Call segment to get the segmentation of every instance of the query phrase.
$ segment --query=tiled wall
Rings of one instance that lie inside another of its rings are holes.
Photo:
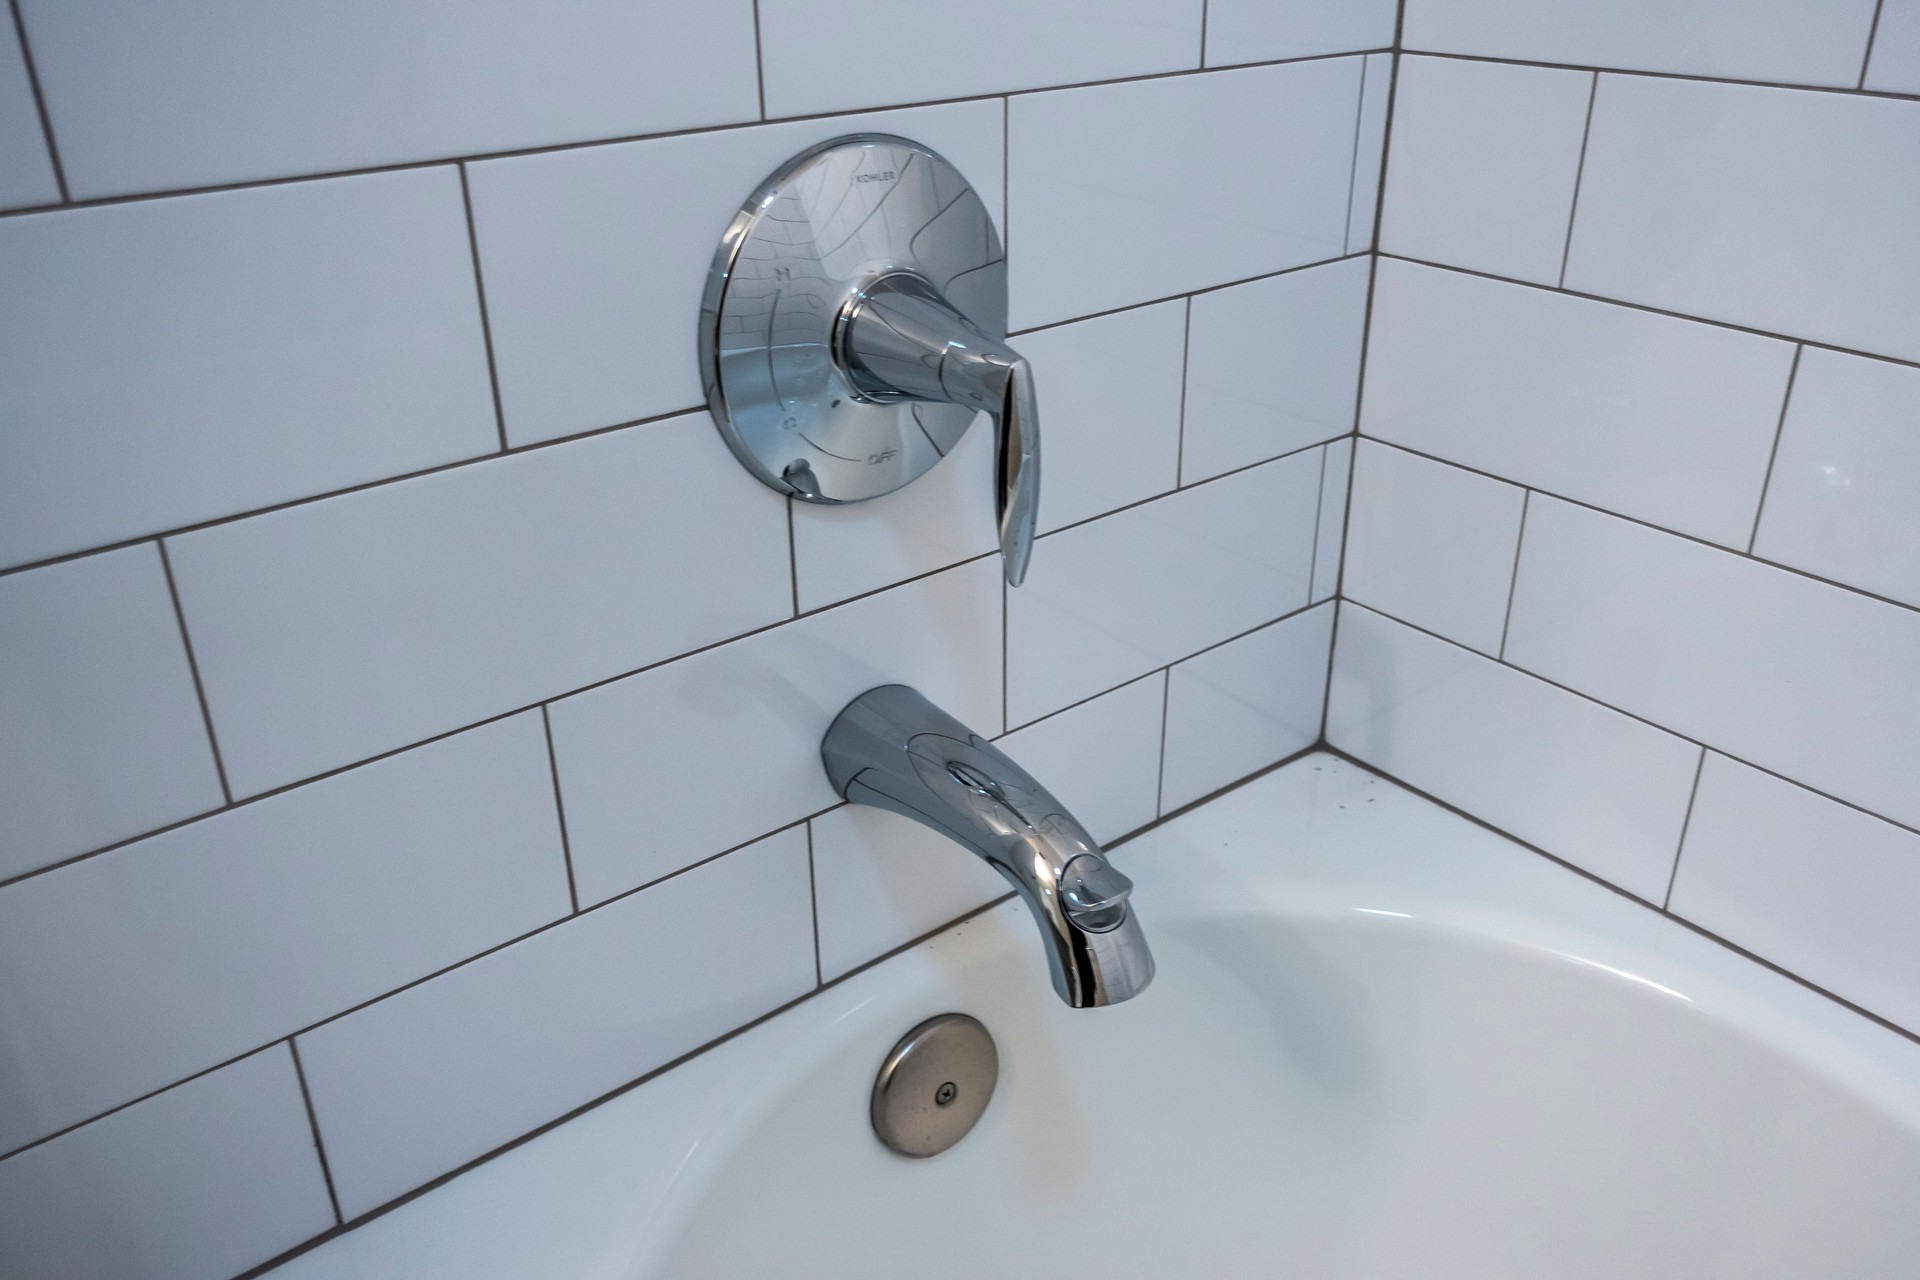
[[[411,1191],[995,898],[1004,886],[938,839],[886,815],[837,807],[816,760],[831,715],[871,684],[912,682],[1047,778],[1100,838],[1117,837],[1314,742],[1322,715],[1390,75],[1391,2],[981,0],[965,23],[925,0],[727,0],[273,5],[22,0],[0,43],[0,467],[0,1277],[229,1277]],[[1012,322],[1039,375],[1046,418],[1044,529],[1027,586],[1008,594],[993,549],[986,430],[912,490],[852,509],[789,505],[737,466],[700,407],[694,318],[717,235],[760,177],[801,147],[864,128],[906,133],[943,151],[1002,213],[1012,249]]]
[[[1327,737],[1342,749],[1913,1033],[1920,1029],[1920,316],[1920,4],[1913,0],[1406,0]]]

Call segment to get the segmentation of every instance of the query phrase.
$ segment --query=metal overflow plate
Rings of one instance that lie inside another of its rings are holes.
[[[945,1013],[917,1025],[894,1046],[879,1070],[872,1090],[871,1121],[877,1137],[898,1155],[924,1159],[949,1149],[967,1135],[989,1105],[997,1081],[998,1059],[993,1039],[981,1022],[965,1014]]]
[[[973,407],[928,401],[877,400],[859,393],[835,353],[837,327],[860,290],[890,274],[909,273],[928,282],[974,325],[995,338],[1004,337],[1006,313],[1005,261],[994,224],[979,196],[951,164],[922,145],[892,135],[868,134],[835,139],[801,154],[769,177],[736,216],[723,238],[708,282],[700,329],[701,363],[709,407],[721,433],[740,461],[764,483],[806,501],[836,503],[874,498],[910,483],[952,450],[976,416]]]

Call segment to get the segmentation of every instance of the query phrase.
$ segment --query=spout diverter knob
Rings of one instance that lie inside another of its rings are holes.
[[[1033,378],[1029,363],[1006,344],[981,330],[927,281],[913,273],[897,272],[881,276],[850,299],[836,334],[835,356],[860,394],[876,402],[911,400],[954,404],[990,414],[996,428],[996,516],[1007,581],[1015,587],[1022,583],[1031,555],[1037,518],[1040,471],[1040,438]]]
[[[1091,933],[1103,933],[1118,927],[1126,918],[1128,899],[1134,887],[1132,881],[1096,852],[1077,856],[1065,866],[1059,878],[1059,890],[1065,913],[1079,927]]]

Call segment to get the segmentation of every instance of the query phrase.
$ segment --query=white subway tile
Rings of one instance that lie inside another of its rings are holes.
[[[297,1040],[343,1214],[352,1218],[609,1092],[810,991],[815,987],[806,831],[796,827],[557,926],[300,1036]]]
[[[469,165],[469,178],[508,439],[518,445],[690,408],[705,401],[697,353],[699,305],[722,232],[766,177],[800,150],[851,132],[903,134],[935,149],[956,165],[996,216],[1002,208],[1003,118],[1000,102],[988,101],[741,129],[503,159]]]
[[[847,805],[811,821],[821,974],[828,981],[939,928],[1011,891],[1011,885],[979,857],[946,837],[900,815],[862,805]]]
[[[1177,484],[1186,306],[1177,300],[1019,335],[1011,342],[1033,365],[1043,419],[1043,479],[1040,526],[1043,533],[1173,489]]]
[[[0,219],[0,414],[10,425],[0,437],[0,565],[28,562],[415,470],[497,449],[497,433],[458,178],[452,169],[436,168]]]
[[[1384,160],[1389,108],[1392,96],[1395,67],[1395,54],[1372,54],[1364,60],[1362,91],[1345,249],[1350,254],[1372,249],[1381,185],[1381,167]]]
[[[1098,842],[1106,844],[1156,819],[1165,690],[1163,675],[1153,674],[1008,734],[996,744],[1054,794]]]
[[[1318,502],[1320,455],[1310,451],[1241,472],[1043,538],[1037,543],[1026,584],[1008,595],[1008,714],[1015,724],[1035,719],[1300,608],[1307,604]]]
[[[1342,603],[1326,733],[1333,746],[1653,903],[1661,903],[1666,891],[1700,754],[1698,748],[1672,735],[1357,606]]]
[[[1852,86],[1859,75],[1875,0],[1567,0],[1547,5],[1534,0],[1407,0],[1402,40],[1407,49],[1710,76]]]
[[[1920,607],[1920,416],[1920,370],[1813,348],[1803,352],[1778,447],[1754,549],[1757,555]]]
[[[1181,478],[1188,484],[1353,431],[1370,276],[1370,259],[1357,257],[1203,294],[1192,300]]]
[[[1203,0],[975,0],[961,13],[939,0],[760,0],[758,11],[768,115],[781,116],[969,96],[1188,69],[1199,65]]]
[[[335,1225],[290,1051],[279,1044],[0,1162],[0,1280],[137,1277],[141,1280],[220,1280],[254,1266]]]
[[[1499,654],[1521,528],[1524,491],[1509,484],[1364,440],[1358,446],[1346,559],[1345,596],[1493,657]]]
[[[1536,494],[1531,499],[1506,652],[1509,661],[1740,758],[1909,824],[1920,823],[1920,717],[1920,613]]]
[[[1313,604],[1332,598],[1339,586],[1343,560],[1351,468],[1355,441],[1350,438],[1330,442],[1324,449],[1325,458],[1321,481],[1318,526],[1316,535],[1311,597]]]
[[[395,483],[185,535],[170,542],[173,563],[230,781],[238,795],[254,793],[472,723],[784,618],[792,612],[784,501],[742,471],[703,412]]]
[[[1565,281],[1570,288],[1879,354],[1920,360],[1920,309],[1912,304],[1920,272],[1920,238],[1913,235],[1913,211],[1920,206],[1920,102],[1642,77],[1601,76]]]
[[[1532,288],[1384,259],[1378,268],[1361,424],[1362,433],[1690,534],[1744,549],[1752,529],[1794,352],[1788,343]]]
[[[792,516],[798,607],[803,613],[998,550],[994,469],[997,454],[993,423],[981,414],[941,463],[909,485],[868,501],[827,505],[794,500]]]
[[[148,544],[0,578],[0,880],[214,808],[224,800],[158,551]]]
[[[13,26],[0,22],[0,209],[59,202],[61,198],[25,63]]]
[[[1593,77],[1586,72],[1441,58],[1405,57],[1401,62],[1381,236],[1382,251],[1548,284],[1559,282]]]
[[[1920,934],[1913,926],[1920,909],[1920,836],[1717,754],[1708,754],[1674,883],[1670,908],[1677,914],[1835,994],[1920,1032]]]
[[[1318,739],[1325,700],[1334,605],[1327,604],[1211,649],[1171,668],[1167,695],[1165,756],[1161,804],[1163,813],[1188,804],[1305,748]]]
[[[554,702],[550,714],[576,884],[582,904],[595,903],[837,803],[821,764],[818,744],[846,703],[873,686],[908,683],[987,737],[1001,730],[1001,571],[997,558],[967,565]]]
[[[1393,45],[1397,6],[1393,0],[1210,0],[1206,13],[1206,64],[1212,66],[1278,60],[1385,47]]]
[[[752,7],[748,0],[718,0],[696,7],[595,0],[552,6],[508,0],[420,0],[401,6],[358,0],[314,6],[239,6],[220,0],[183,0],[163,6],[126,5],[115,0],[23,0],[22,9],[70,184],[76,198],[215,184],[647,133],[752,119],[758,114]]]
[[[1008,117],[1010,325],[1018,330],[1341,256],[1345,239],[1361,58],[1344,58],[1025,95],[1010,100]],[[1258,163],[1247,162],[1248,122],[1259,121]]]
[[[45,1136],[394,988],[562,915],[569,905],[544,739],[537,714],[526,714],[239,808],[0,889],[0,1045],[10,1069],[0,1073],[0,1151]]]
[[[1863,84],[1866,89],[1920,94],[1920,0],[1883,0]]]

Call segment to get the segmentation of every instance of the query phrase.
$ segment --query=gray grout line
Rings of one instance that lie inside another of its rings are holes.
[[[1907,613],[1920,613],[1920,605],[1911,604],[1762,557],[1743,550],[1679,531],[1537,486],[1528,486],[1532,492],[1687,542],[1788,575],[1865,598]],[[1364,436],[1365,441],[1511,485],[1519,485],[1520,481],[1391,441]]]
[[[1360,76],[1358,98],[1355,111],[1354,137],[1350,160],[1349,186],[1343,236],[1343,251],[1350,254],[1352,250],[1352,215],[1358,176],[1358,163],[1362,139],[1362,127],[1365,113],[1367,72],[1369,59],[1363,57],[1360,62]]]
[[[500,452],[505,453],[510,447],[504,420],[504,413],[477,236],[466,165],[462,163],[457,166],[473,270],[474,281],[481,325]]]
[[[1920,369],[1920,361],[1842,346],[1799,335],[1780,333],[1731,322],[1712,319],[1632,301],[1493,273],[1380,250],[1380,257],[1413,265],[1637,311],[1707,326],[1904,367]]]
[[[1184,432],[1191,353],[1191,325],[1193,302],[1190,295],[1185,301],[1183,318],[1182,363],[1177,415],[1176,459],[1176,491],[1184,487]]]
[[[1516,544],[1509,584],[1509,595],[1504,615],[1502,633],[1496,658],[1503,661],[1517,592],[1517,583],[1524,543],[1524,536],[1532,489],[1523,489],[1523,503],[1520,522],[1516,537]]]
[[[165,540],[156,540],[156,546],[190,674],[195,691],[221,791],[227,806],[232,806],[234,800],[203,681],[170,560]],[[196,815],[182,821],[191,822],[204,815]],[[11,881],[0,881],[1,888]]]
[[[1753,556],[1779,449],[1804,348],[1803,344],[1795,347],[1764,475],[1753,524],[1753,528],[1745,550],[1747,555]]]
[[[797,535],[795,525],[795,498],[789,494],[786,499],[786,523],[790,568],[791,620],[800,616],[801,611],[798,584],[797,551]]]
[[[1703,748],[1824,799],[1920,837],[1920,829],[1858,804],[1820,790],[1799,779],[1753,762],[1724,748],[1686,734],[1649,718],[1621,708],[1572,686],[1565,684],[1511,661],[1495,658],[1453,639],[1358,600],[1347,598],[1342,603],[1363,609],[1385,619],[1539,682],[1567,693],[1684,742]]]
[[[1852,86],[1774,81],[1686,72],[1670,72],[1470,54],[1464,54],[1422,49],[1405,49],[1406,53],[1417,56],[1573,71],[1592,72],[1651,79],[1691,81],[1719,85],[1772,89],[1839,96],[1872,98],[1896,101],[1920,101],[1920,92],[1866,90]]]
[[[1597,97],[1598,71],[1592,74],[1582,138],[1576,170],[1576,178],[1571,201],[1560,269],[1556,286],[1564,289],[1579,199],[1584,173],[1584,166],[1589,144],[1595,104]]]
[[[1009,339],[1142,309],[1184,299],[1191,300],[1205,295],[1367,256],[1371,252],[1365,249],[1264,272],[1258,274],[1084,314],[1031,326],[1010,332]]]
[[[31,50],[18,0],[9,0],[12,19],[26,75],[61,202],[55,209],[69,205],[72,199],[51,123],[49,110]]]
[[[572,912],[577,915],[581,910],[571,849],[555,743],[548,705],[541,704],[540,711],[550,767],[552,791]]]
[[[289,1036],[284,1040],[291,1055],[301,1096],[310,1128],[314,1148],[320,1167],[336,1225],[342,1225],[345,1220],[341,1208],[311,1093],[297,1045],[293,1037]]]
[[[1171,664],[1161,671],[1163,685],[1162,712],[1162,722],[1160,727],[1155,812],[1156,818],[1164,813],[1164,804],[1167,734],[1170,706]]]
[[[1001,647],[1001,669],[1000,692],[1001,730],[1003,734],[1010,730],[1010,595],[1012,589],[1003,572],[999,577],[1001,625],[1000,631]]]
[[[1681,916],[1666,910],[1557,855],[1340,748],[1323,742],[1316,749],[1355,765],[1456,816],[1537,855],[1643,909],[1652,912],[1847,1009],[1909,1041],[1920,1044],[1920,1035],[1799,975]]]
[[[1857,90],[1864,90],[1878,29],[1884,6],[1884,0],[1876,0],[1875,6],[1862,59],[1860,73],[1855,86]]]
[[[1011,99],[1003,95],[999,100],[1002,108],[1002,205],[1001,234],[1001,260],[1009,263],[1010,227],[1010,123]]]
[[[1660,904],[1662,912],[1669,910],[1674,887],[1677,882],[1677,875],[1680,859],[1683,854],[1687,836],[1695,806],[1708,749],[1702,746],[1699,750],[1694,779],[1690,788],[1689,797],[1682,825],[1676,845],[1676,849],[1667,887]]]
[[[564,435],[455,459],[448,462],[183,525],[153,531],[112,542],[0,568],[1,578],[157,540],[201,531],[433,475],[578,442],[708,411],[703,403]],[[1193,295],[1179,294],[1050,323],[1008,335],[1014,337],[1170,302],[1365,256],[1363,252],[1288,268],[1194,290]]]
[[[1314,585],[1319,580],[1321,531],[1321,525],[1324,514],[1327,462],[1333,442],[1329,441],[1320,446],[1321,452],[1319,471],[1315,494],[1316,499],[1308,578],[1309,599],[1311,604]]]
[[[1227,68],[1196,68],[917,101],[758,119],[745,119],[685,128],[595,138],[541,146],[445,155],[423,160],[320,171],[215,184],[124,193],[55,205],[41,205],[0,211],[4,218],[166,199],[181,196],[239,191],[379,173],[408,171],[462,163],[475,163],[757,128],[765,125],[826,121],[898,111],[1156,81],[1358,57],[1388,51],[1378,48],[1349,50],[1240,64]]]
[[[1198,68],[1203,70],[1207,69],[1206,50],[1207,45],[1209,10],[1209,0],[1201,0],[1200,31],[1200,44],[1198,64]]]
[[[756,73],[757,103],[760,121],[764,122],[767,118],[766,96],[764,78],[764,56],[760,6],[760,0],[752,0],[752,16],[754,36],[754,54]]]
[[[812,818],[809,818],[804,825],[807,850],[809,881],[809,900],[812,930],[813,956],[816,979],[816,990],[824,986],[820,939],[817,880]]]

